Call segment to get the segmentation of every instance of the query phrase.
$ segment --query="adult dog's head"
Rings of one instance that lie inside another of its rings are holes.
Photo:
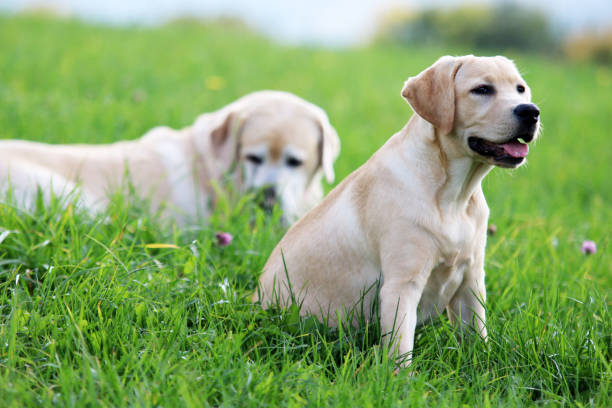
[[[278,202],[286,222],[292,223],[321,200],[323,193],[321,182],[323,175],[330,184],[334,179],[333,164],[339,154],[340,142],[336,132],[322,109],[290,93],[275,91],[261,91],[247,95],[219,111],[200,117],[194,126],[198,139],[210,138],[210,148],[216,156],[217,170],[223,173],[231,172],[235,183],[241,191],[255,191],[262,206],[268,210]]]
[[[531,92],[512,61],[504,57],[475,57],[470,55],[461,57],[446,56],[441,58],[429,68],[406,82],[401,94],[409,103],[417,114],[432,124],[443,135],[453,141],[455,153],[459,155],[467,155],[477,160],[501,167],[513,168],[523,164],[529,150],[528,143],[536,138],[539,130],[539,108],[531,102]]]

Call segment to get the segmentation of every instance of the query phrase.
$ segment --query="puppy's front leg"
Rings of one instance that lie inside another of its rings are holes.
[[[411,361],[414,339],[415,328],[417,324],[417,309],[433,265],[434,243],[418,231],[406,234],[410,229],[398,222],[380,240],[380,255],[383,283],[380,289],[379,293],[381,328],[385,343],[390,345],[389,351],[391,356],[406,356],[401,366],[408,366]]]
[[[417,307],[424,287],[417,281],[398,280],[385,280],[379,294],[380,302],[381,329],[384,336],[385,344],[391,342],[390,349],[390,355],[393,357],[407,357],[401,365],[406,366],[410,364],[414,341],[414,335],[417,322]]]
[[[477,330],[481,337],[486,340],[487,335],[484,304],[486,299],[486,291],[484,283],[484,271],[480,268],[477,274],[468,274],[447,306],[447,313],[452,323],[463,330],[466,325],[472,327]]]

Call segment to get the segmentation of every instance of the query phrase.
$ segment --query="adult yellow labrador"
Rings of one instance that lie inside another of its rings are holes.
[[[165,204],[172,216],[184,221],[209,216],[209,202],[214,200],[213,180],[219,181],[224,174],[231,173],[230,179],[243,191],[255,188],[264,188],[265,204],[269,206],[279,200],[286,221],[292,222],[320,201],[323,196],[321,181],[323,174],[330,183],[334,178],[333,164],[339,153],[340,144],[337,134],[322,109],[290,93],[275,91],[260,91],[245,96],[218,111],[199,116],[193,125],[180,130],[163,127],[154,128],[140,139],[104,145],[52,145],[27,141],[9,140],[0,141],[0,192],[11,186],[14,196],[27,206],[38,186],[46,193],[60,194],[69,192],[78,186],[82,203],[95,210],[105,207],[112,193],[130,184],[138,197],[150,199],[153,209]]]
[[[412,351],[415,327],[446,310],[451,320],[459,326],[472,325],[486,339],[484,265],[487,222],[489,211],[481,187],[482,178],[495,166],[513,168],[523,164],[529,149],[527,144],[536,138],[539,126],[539,109],[531,102],[531,92],[513,63],[504,57],[445,56],[423,72],[407,81],[401,93],[415,111],[410,121],[365,163],[328,194],[322,203],[309,212],[289,230],[273,251],[265,266],[254,298],[266,307],[279,300],[283,306],[294,300],[302,302],[301,313],[327,318],[332,325],[337,323],[337,311],[341,316],[364,301],[363,310],[368,320],[378,283],[381,327],[387,341],[391,341],[391,352],[410,357]]]

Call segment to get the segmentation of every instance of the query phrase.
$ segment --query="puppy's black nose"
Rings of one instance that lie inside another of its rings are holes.
[[[513,111],[516,116],[525,124],[535,124],[538,120],[540,112],[537,106],[533,104],[521,104],[517,105]]]

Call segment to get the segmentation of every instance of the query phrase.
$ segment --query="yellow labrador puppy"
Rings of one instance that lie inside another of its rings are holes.
[[[0,141],[0,192],[7,189],[10,184],[15,196],[27,204],[39,185],[45,193],[65,194],[78,186],[82,202],[89,208],[97,210],[106,206],[110,194],[130,183],[139,197],[150,199],[154,209],[164,204],[172,215],[183,221],[209,215],[209,202],[214,202],[213,180],[220,180],[224,174],[231,173],[233,182],[242,190],[264,188],[265,205],[273,205],[278,198],[286,221],[292,222],[320,201],[323,196],[321,181],[323,174],[329,183],[334,179],[333,164],[339,153],[339,139],[323,110],[290,93],[274,91],[261,91],[247,95],[218,111],[201,115],[192,126],[179,130],[163,127],[154,128],[140,139],[104,145],[51,145],[26,141],[10,140]]]
[[[486,339],[484,262],[488,209],[481,187],[482,178],[495,166],[513,168],[522,165],[528,152],[528,143],[537,136],[539,125],[539,110],[531,101],[530,90],[511,61],[503,57],[446,56],[424,71],[406,82],[401,93],[416,113],[409,122],[364,164],[327,195],[322,203],[309,212],[291,228],[273,251],[264,268],[254,300],[260,300],[265,308],[279,299],[283,306],[292,301],[303,302],[301,312],[327,318],[332,325],[337,323],[337,311],[341,316],[364,301],[363,309],[368,320],[378,283],[381,327],[387,341],[391,339],[391,352],[409,357],[412,351],[415,327],[445,310],[457,326],[472,325]]]

